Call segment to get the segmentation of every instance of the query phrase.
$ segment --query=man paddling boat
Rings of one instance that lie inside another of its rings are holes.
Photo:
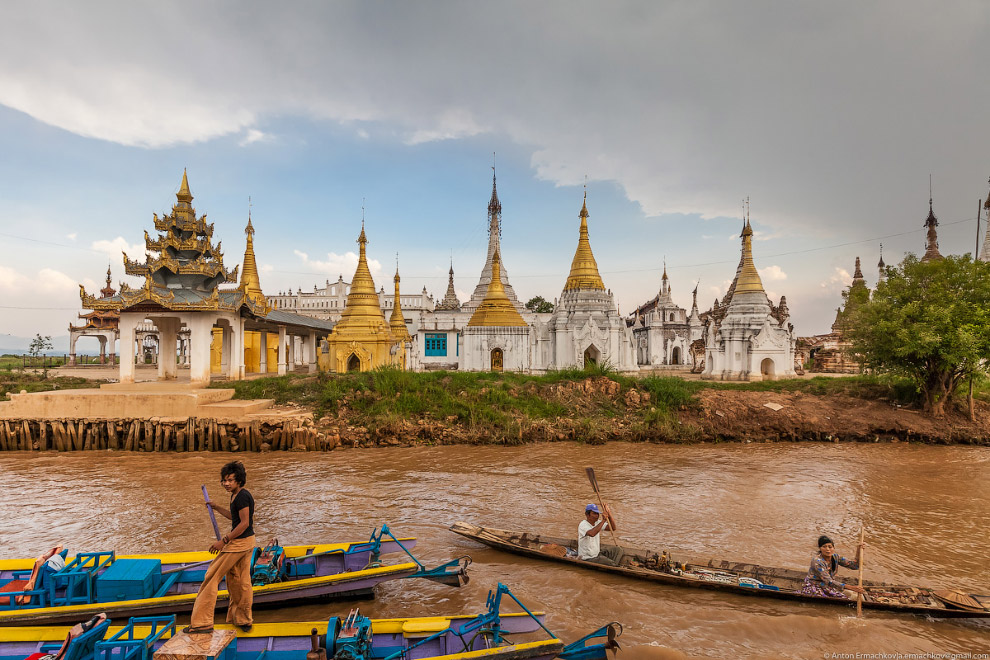
[[[255,546],[255,539],[253,527],[254,499],[244,486],[246,482],[246,471],[241,461],[232,461],[221,468],[221,484],[230,494],[230,509],[225,508],[213,502],[209,503],[210,507],[222,516],[231,520],[232,530],[212,544],[209,549],[210,553],[217,554],[207,570],[194,605],[189,626],[182,630],[186,633],[212,633],[215,607],[220,580],[225,578],[229,597],[227,620],[246,632],[251,630],[253,621],[252,609],[253,597],[251,574],[251,559]]]
[[[603,504],[604,516],[596,504],[592,503],[586,506],[585,519],[579,524],[578,535],[578,555],[580,559],[594,563],[612,566],[617,566],[621,557],[621,550],[614,546],[608,546],[602,552],[600,542],[600,533],[605,529],[616,530],[616,526],[608,506]]]

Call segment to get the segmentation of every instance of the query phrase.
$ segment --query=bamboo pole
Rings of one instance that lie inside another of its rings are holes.
[[[858,550],[858,560],[859,565],[858,574],[858,585],[862,590],[863,580],[863,569],[865,550],[862,546],[864,542],[864,528],[861,526]],[[862,610],[863,594],[859,593],[857,596],[857,617],[862,617]]]

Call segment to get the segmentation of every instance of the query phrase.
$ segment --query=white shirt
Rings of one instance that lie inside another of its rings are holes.
[[[598,532],[600,533],[592,537],[586,534],[595,527],[586,519],[579,524],[578,537],[578,555],[580,559],[587,560],[597,558],[600,552],[600,542],[601,532],[608,528],[607,520]]]

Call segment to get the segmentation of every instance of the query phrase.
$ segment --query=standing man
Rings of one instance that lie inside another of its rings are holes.
[[[616,526],[608,506],[603,504],[604,516],[600,513],[598,506],[592,503],[586,506],[585,514],[586,518],[579,524],[578,543],[578,554],[580,559],[594,563],[611,566],[617,566],[623,554],[621,549],[616,546],[608,546],[602,551],[600,545],[600,533],[605,529],[616,530]]]
[[[225,577],[229,598],[226,620],[246,632],[251,630],[253,622],[252,608],[253,596],[250,568],[255,542],[253,526],[254,499],[245,487],[246,471],[241,461],[232,461],[222,467],[220,473],[222,486],[230,493],[230,509],[225,508],[211,501],[209,507],[232,522],[232,530],[210,546],[209,553],[218,555],[209,565],[195,601],[189,626],[182,629],[186,633],[212,633],[219,582]]]

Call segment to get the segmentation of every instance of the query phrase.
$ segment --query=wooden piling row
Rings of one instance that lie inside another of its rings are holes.
[[[315,429],[292,420],[276,421],[223,422],[212,419],[190,418],[184,419],[165,418],[92,420],[68,419],[31,420],[0,420],[0,451],[52,451],[59,452],[82,451],[186,452],[330,451],[337,445]]]

